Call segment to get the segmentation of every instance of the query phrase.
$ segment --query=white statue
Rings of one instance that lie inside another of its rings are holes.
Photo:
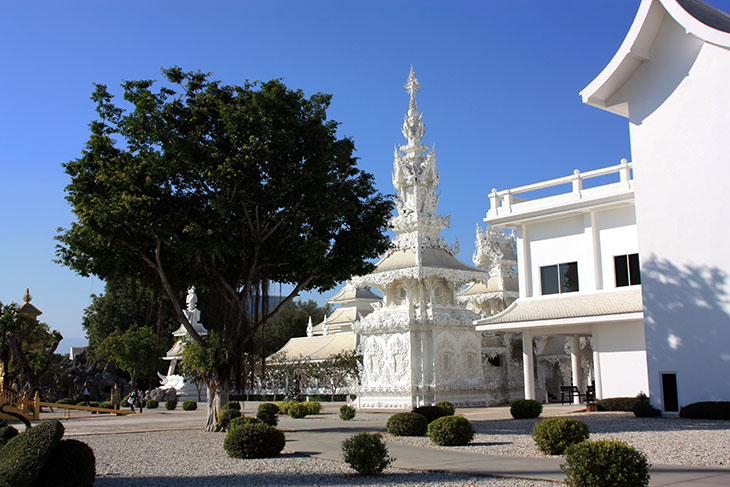
[[[195,291],[195,287],[191,286],[188,291],[186,299],[186,309],[182,311],[188,319],[191,325],[199,324],[200,316],[200,310],[197,309],[197,297]]]

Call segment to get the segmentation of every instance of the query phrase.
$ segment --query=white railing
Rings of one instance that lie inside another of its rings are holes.
[[[627,188],[631,188],[633,179],[632,174],[633,163],[629,162],[625,159],[622,159],[620,164],[583,173],[576,169],[572,175],[541,182],[510,189],[506,190],[498,191],[494,187],[489,195],[490,204],[489,214],[497,215],[504,210],[509,214],[515,204],[534,200],[516,197],[516,195],[567,184],[572,184],[572,189],[571,193],[578,199],[582,198],[583,186],[583,181],[589,179],[612,174],[618,173],[620,178],[619,183],[625,183]]]

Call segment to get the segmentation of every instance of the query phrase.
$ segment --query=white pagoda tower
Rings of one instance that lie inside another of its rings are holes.
[[[487,272],[467,266],[457,259],[458,250],[449,246],[439,234],[449,224],[451,219],[437,214],[439,177],[434,149],[421,144],[425,128],[415,97],[420,85],[412,69],[405,87],[410,95],[409,109],[401,131],[408,142],[395,150],[393,181],[397,193],[396,202],[398,213],[390,222],[396,237],[389,251],[382,257],[374,273],[352,279],[355,286],[371,285],[383,292],[383,302],[374,306],[375,311],[354,324],[353,329],[359,335],[364,367],[358,398],[359,408],[409,408],[447,399],[457,405],[485,405],[487,401],[482,365],[481,336],[471,323],[480,316],[457,303],[456,293],[463,284],[477,281],[486,282],[489,276]]]

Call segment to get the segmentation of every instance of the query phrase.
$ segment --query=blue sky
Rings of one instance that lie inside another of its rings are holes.
[[[553,1],[335,1],[203,2],[151,1],[0,2],[0,300],[20,302],[27,286],[43,314],[41,318],[65,336],[60,353],[84,334],[79,322],[92,294],[104,292],[101,281],[77,277],[72,271],[53,263],[56,228],[68,226],[73,217],[63,195],[68,179],[60,165],[79,156],[95,114],[90,97],[93,82],[106,84],[116,94],[123,79],[159,79],[162,66],[207,71],[226,83],[282,78],[289,87],[334,94],[329,117],[340,122],[339,134],[354,138],[361,167],[374,174],[380,191],[391,194],[392,146],[403,141],[400,129],[409,98],[403,88],[411,63],[423,86],[417,98],[426,124],[425,143],[435,143],[441,176],[440,213],[452,215],[452,227],[443,233],[447,241],[460,240],[463,261],[471,262],[475,223],[481,222],[488,207],[487,192],[567,175],[577,168],[583,171],[611,165],[630,155],[627,120],[582,104],[577,93],[601,71],[622,42],[638,7],[639,0]],[[730,12],[730,0],[712,0],[711,4]]]

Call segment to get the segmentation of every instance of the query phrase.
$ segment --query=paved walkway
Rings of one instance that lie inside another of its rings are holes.
[[[563,458],[533,458],[496,456],[407,445],[399,442],[388,441],[389,454],[396,458],[393,466],[406,469],[421,470],[433,470],[467,474],[525,478],[560,482],[565,478],[559,466]],[[316,416],[296,420],[282,415],[279,426],[287,431],[287,450],[328,460],[341,461],[341,441],[360,431],[384,432],[387,419],[393,411],[384,411],[379,414],[369,414],[348,422],[341,421],[335,416]],[[145,410],[144,414],[123,417],[83,414],[67,419],[60,418],[66,429],[66,435],[81,436],[91,434],[116,434],[181,429],[201,429],[205,418],[204,407],[194,412],[181,411]],[[730,487],[730,469],[720,469],[663,465],[654,465],[651,469],[651,486]],[[505,419],[510,417],[508,408],[476,408],[472,409],[459,409],[459,413],[472,420]],[[544,411],[543,416],[556,416],[576,411],[576,407],[548,405]],[[246,403],[245,414],[252,415],[258,403]],[[335,412],[340,404],[325,405],[325,412]],[[43,419],[53,416],[44,414]]]

